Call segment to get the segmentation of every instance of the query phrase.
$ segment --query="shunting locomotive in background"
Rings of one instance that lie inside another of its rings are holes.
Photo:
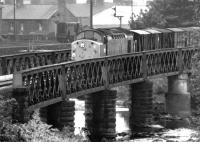
[[[72,60],[79,60],[95,58],[104,56],[113,55],[117,55],[136,52],[146,51],[151,50],[155,50],[167,48],[175,48],[190,47],[194,47],[200,45],[200,27],[188,27],[186,28],[176,28],[160,29],[156,28],[137,30],[131,30],[120,28],[110,28],[92,29],[83,31],[78,34],[76,40],[72,44]]]

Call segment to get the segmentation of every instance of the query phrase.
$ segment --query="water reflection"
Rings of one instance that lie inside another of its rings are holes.
[[[85,121],[84,110],[76,110],[75,113],[75,135],[76,135],[81,133],[81,128],[85,127]]]
[[[116,110],[117,114],[116,112],[116,132],[118,133],[127,132],[129,129],[129,122],[128,124],[129,120],[128,121],[129,117],[129,112],[128,108],[118,108],[117,106]],[[76,101],[76,105],[75,118],[75,134],[80,134],[81,132],[81,128],[85,127],[85,120],[84,111],[85,113],[84,107],[85,109],[84,105],[84,101]]]
[[[196,134],[196,131],[187,129],[177,129],[175,128],[186,127],[185,123],[186,121],[188,125],[188,121],[186,120],[185,119],[180,121],[181,120],[167,119],[161,119],[163,120],[158,120],[157,124],[161,124],[162,125],[166,128],[174,129],[173,131],[168,129],[165,129],[157,132],[156,135],[157,135],[156,138],[151,137],[151,138],[148,138],[134,139],[135,142],[140,142],[147,141],[150,139],[150,141],[157,141],[158,139],[162,141],[163,140],[172,140],[177,139],[174,141],[178,141],[184,139],[191,139],[190,137],[194,134]],[[129,130],[129,112],[128,108],[118,108],[117,106],[116,111],[116,132],[119,133],[128,132]],[[84,101],[76,101],[75,121],[75,134],[80,134],[85,136],[85,134],[81,129],[85,127],[85,118],[84,114],[85,110],[85,106]],[[178,135],[178,136],[176,135],[180,133],[184,133],[183,137],[182,135]],[[127,141],[126,137],[122,138],[123,139],[125,138]],[[157,137],[159,134],[159,138]]]
[[[129,130],[129,122],[128,124],[129,120],[129,114],[128,109],[121,111],[120,109],[122,108],[118,109],[117,107],[116,112],[117,110],[116,117],[116,131],[117,133],[126,132]]]

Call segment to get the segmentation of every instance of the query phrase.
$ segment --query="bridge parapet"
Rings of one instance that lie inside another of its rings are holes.
[[[189,71],[191,68],[191,61],[192,57],[198,49],[196,48],[182,48],[180,49],[170,49],[147,52],[128,54],[99,58],[91,59],[80,61],[72,61],[53,65],[49,65],[18,72],[17,74],[14,74],[14,83],[13,85],[14,89],[21,88],[26,88],[27,92],[27,107],[31,110],[37,108],[46,106],[60,101],[71,97],[75,97],[111,88],[117,86],[130,84],[142,81],[148,78],[152,78],[159,75],[163,75],[168,76],[178,74],[184,71]]]
[[[11,74],[18,71],[36,67],[41,66],[52,64],[59,63],[63,62],[68,61],[71,59],[71,51],[70,49],[67,49],[63,50],[50,51],[42,52],[35,52],[16,54],[12,55],[0,56],[0,75],[6,75]]]

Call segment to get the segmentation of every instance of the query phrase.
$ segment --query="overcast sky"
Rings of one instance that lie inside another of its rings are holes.
[[[77,3],[86,3],[87,0],[77,0]],[[113,2],[113,0],[105,0],[105,2]]]

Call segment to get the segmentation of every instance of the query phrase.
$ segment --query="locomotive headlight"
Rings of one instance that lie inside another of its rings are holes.
[[[83,44],[82,42],[80,45],[81,48],[84,48],[85,46],[84,42]]]

